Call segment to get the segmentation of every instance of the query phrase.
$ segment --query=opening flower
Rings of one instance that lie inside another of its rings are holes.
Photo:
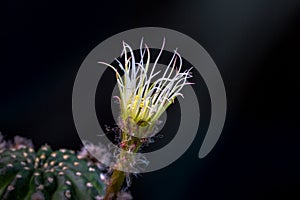
[[[121,129],[131,135],[139,137],[148,137],[153,132],[153,128],[158,120],[166,109],[173,103],[175,98],[182,95],[181,91],[184,86],[191,84],[187,79],[192,77],[190,70],[193,68],[181,72],[182,66],[182,58],[176,49],[171,59],[164,71],[159,71],[155,72],[158,62],[162,54],[165,44],[165,38],[163,41],[161,49],[152,66],[150,66],[150,51],[148,46],[141,39],[139,52],[140,58],[138,62],[132,48],[127,43],[123,42],[123,50],[121,56],[124,56],[124,61],[123,63],[116,58],[120,68],[125,75],[121,76],[117,68],[107,63],[101,62],[97,62],[108,66],[114,70],[116,74],[117,83],[120,95],[117,99],[119,100],[121,113],[119,125]]]
[[[192,68],[182,71],[182,59],[179,53],[175,49],[173,55],[168,64],[163,70],[157,71],[157,67],[159,60],[162,55],[165,44],[165,39],[164,39],[158,55],[156,57],[154,63],[150,65],[150,60],[154,60],[151,56],[149,47],[144,43],[142,38],[140,45],[139,51],[134,51],[127,43],[123,42],[123,49],[120,60],[116,59],[120,69],[104,62],[97,62],[112,68],[116,74],[117,85],[119,92],[119,96],[115,97],[120,101],[120,113],[118,125],[121,130],[120,141],[118,141],[118,147],[115,156],[118,158],[112,170],[111,181],[108,186],[106,192],[105,200],[113,199],[120,190],[125,179],[130,181],[130,175],[123,171],[140,171],[135,169],[139,169],[141,163],[147,165],[146,158],[137,158],[133,155],[145,144],[147,144],[148,139],[155,134],[155,128],[160,118],[169,106],[173,103],[175,98],[179,96],[183,97],[181,91],[184,86],[191,84],[188,80],[192,76],[190,72]]]

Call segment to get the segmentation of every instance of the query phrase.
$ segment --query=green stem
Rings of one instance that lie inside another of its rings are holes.
[[[121,189],[124,181],[126,177],[126,176],[125,172],[117,170],[114,170],[110,179],[109,185],[107,186],[106,193],[104,200],[114,200],[118,197],[117,196],[118,193]],[[128,151],[128,147],[133,144],[135,144],[135,149],[134,147],[133,151],[135,154],[139,149],[141,147],[142,143],[139,138],[131,138],[131,140],[129,140],[128,141],[127,136],[124,132],[122,135],[122,141],[127,141],[126,143],[126,147],[123,149]]]
[[[105,196],[104,200],[113,200],[117,198],[117,194],[120,190],[126,177],[124,172],[122,171],[114,170],[112,175],[110,179],[110,183],[107,188],[106,192],[106,196]]]

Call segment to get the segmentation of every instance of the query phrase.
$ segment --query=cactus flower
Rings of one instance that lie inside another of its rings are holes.
[[[97,62],[108,66],[115,71],[119,94],[116,98],[120,101],[120,114],[118,122],[118,126],[122,131],[119,144],[122,150],[117,154],[118,160],[115,166],[106,191],[105,200],[114,199],[121,188],[125,179],[130,179],[129,174],[117,169],[137,168],[136,164],[138,163],[132,155],[123,152],[137,152],[143,144],[147,143],[148,139],[143,139],[151,137],[155,134],[155,128],[161,116],[174,101],[175,98],[182,95],[181,91],[184,86],[189,84],[188,79],[192,77],[190,69],[182,71],[182,59],[176,49],[169,63],[164,70],[158,71],[156,69],[159,60],[163,52],[165,44],[164,38],[160,51],[153,64],[150,65],[150,50],[146,44],[141,40],[139,52],[139,58],[135,55],[133,50],[127,43],[123,42],[123,49],[120,60],[116,59],[121,71],[118,71],[118,68],[104,62]],[[123,62],[119,61],[124,58]]]
[[[124,131],[131,135],[142,138],[149,137],[157,121],[168,107],[173,103],[175,98],[182,95],[181,91],[184,86],[190,84],[187,79],[192,77],[190,70],[192,69],[181,72],[182,66],[182,59],[179,53],[175,50],[172,58],[163,72],[161,71],[155,72],[157,64],[162,54],[165,44],[165,39],[164,39],[159,53],[152,67],[150,65],[150,51],[147,45],[143,43],[143,39],[142,39],[139,50],[140,56],[139,62],[135,57],[133,50],[127,43],[123,42],[123,51],[121,55],[123,55],[125,59],[123,64],[116,58],[120,68],[125,75],[121,76],[117,68],[109,64],[102,62],[97,62],[106,65],[114,70],[116,74],[117,83],[120,95],[116,97],[120,103],[120,118],[119,127]],[[176,67],[176,62],[180,63]]]

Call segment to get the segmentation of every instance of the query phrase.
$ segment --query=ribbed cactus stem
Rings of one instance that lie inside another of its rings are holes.
[[[37,200],[80,199],[88,200],[103,199],[105,188],[105,184],[100,177],[102,172],[97,166],[81,156],[76,154],[73,150],[61,149],[57,151],[53,151],[49,146],[44,145],[36,153],[33,148],[29,148],[25,146],[18,149],[16,148],[5,148],[0,155],[0,199],[7,200]]]

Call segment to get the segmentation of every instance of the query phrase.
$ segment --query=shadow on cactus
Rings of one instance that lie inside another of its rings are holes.
[[[0,132],[0,199],[17,200],[48,200],[72,199],[85,200],[94,199],[99,200],[104,198],[107,180],[105,167],[84,148],[80,152],[76,153],[72,150],[62,149],[54,151],[47,145],[42,146],[38,151],[35,151],[30,140],[17,136],[15,137],[13,142],[4,140]],[[119,195],[120,199],[125,196],[123,199],[132,199],[128,193],[123,193]],[[90,148],[100,148],[96,146]]]

